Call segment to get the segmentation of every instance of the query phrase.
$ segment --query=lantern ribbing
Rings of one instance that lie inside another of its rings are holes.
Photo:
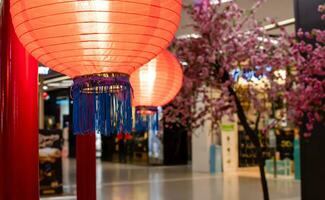
[[[181,0],[90,0],[86,1],[70,0],[13,0],[11,3],[11,12],[16,33],[25,48],[38,60],[43,64],[54,70],[73,77],[97,73],[110,72],[117,72],[129,74],[137,68],[148,62],[167,47],[178,27],[180,18]]]
[[[72,88],[72,94],[74,102],[73,111],[73,120],[74,134],[84,134],[97,132],[106,135],[115,134],[119,132],[130,132],[132,127],[131,100],[132,92],[128,75],[138,68],[148,62],[166,48],[174,36],[180,20],[181,0],[10,0],[10,10],[15,31],[19,39],[28,52],[44,65],[56,71],[74,78],[74,84]]]
[[[130,79],[131,84],[134,92],[134,96],[132,104],[137,107],[139,106],[146,107],[156,107],[163,106],[168,103],[176,96],[180,89],[182,85],[183,79],[183,72],[181,67],[177,59],[170,53],[166,50],[165,50],[154,59],[131,74]]]
[[[183,77],[183,72],[181,67],[178,61],[172,54],[165,50],[155,58],[145,65],[135,71],[131,74],[130,81],[133,88],[134,96],[132,104],[136,107],[136,114],[135,112],[136,122],[135,127],[137,131],[141,131],[148,130],[149,126],[153,130],[158,130],[159,124],[159,118],[158,107],[163,106],[171,101],[176,96],[180,89],[182,85]]]

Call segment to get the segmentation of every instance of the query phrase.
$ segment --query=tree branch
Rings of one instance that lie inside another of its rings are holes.
[[[245,131],[249,136],[255,146],[255,147],[259,148],[260,147],[260,143],[256,134],[255,135],[255,131],[249,126],[246,115],[245,114],[244,110],[238,97],[236,93],[230,85],[228,88],[228,89],[230,93],[234,98],[236,104],[237,110],[237,114],[240,121],[243,126]]]
[[[255,127],[254,131],[257,135],[259,126],[260,118],[261,115],[259,111],[255,122]]]
[[[259,139],[256,133],[250,126],[248,122],[247,117],[239,99],[236,93],[232,87],[230,86],[228,86],[228,90],[231,96],[233,96],[234,99],[236,104],[237,110],[237,114],[240,121],[243,126],[245,131],[248,135],[256,148],[259,150],[260,150],[260,146],[261,147]],[[222,79],[225,82],[230,79],[229,73],[227,72],[225,72]]]

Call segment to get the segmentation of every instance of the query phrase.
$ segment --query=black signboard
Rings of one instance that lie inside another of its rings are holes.
[[[62,172],[62,130],[54,129],[56,130],[39,130],[39,158],[40,178],[39,176],[40,182],[40,195],[54,195],[63,193]]]
[[[294,131],[292,130],[286,130],[280,129],[282,130],[278,130],[278,133],[276,137],[277,145],[277,150],[280,154],[280,158],[281,160],[288,159],[293,160],[293,149]]]
[[[301,171],[301,186],[302,200],[320,200],[324,199],[325,160],[324,151],[325,153],[325,127],[324,123],[320,123],[316,125],[310,138],[304,138],[302,134],[306,131],[304,126],[301,127]],[[321,15],[317,10],[318,6],[324,4],[324,0],[295,0],[295,10],[296,28],[297,30],[301,28],[305,31],[309,31],[315,28],[319,29],[324,30],[325,26],[323,21],[320,19]]]
[[[251,141],[248,135],[243,130],[239,130],[238,133],[239,138],[238,142],[239,154],[239,167],[247,167],[256,166],[258,165],[258,161],[256,155],[256,149],[254,145]],[[258,136],[261,144],[262,152],[264,159],[269,159],[271,156],[271,150],[268,145],[269,138],[265,134],[259,133],[259,135]]]

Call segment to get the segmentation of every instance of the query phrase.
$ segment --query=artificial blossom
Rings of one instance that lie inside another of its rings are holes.
[[[184,37],[175,39],[172,48],[183,64],[184,72],[184,82],[182,90],[175,100],[164,109],[166,123],[175,123],[187,127],[189,131],[198,127],[209,119],[213,125],[212,129],[217,129],[222,119],[226,115],[231,119],[236,114],[246,133],[255,146],[261,175],[264,199],[269,199],[264,169],[264,161],[262,149],[258,134],[260,129],[266,130],[276,125],[279,119],[288,118],[298,125],[306,125],[305,135],[309,135],[316,123],[324,123],[324,90],[325,86],[324,75],[325,60],[324,37],[324,30],[315,30],[308,32],[299,31],[297,35],[312,40],[313,44],[297,39],[296,35],[290,35],[281,27],[280,34],[276,37],[269,35],[263,26],[263,22],[258,21],[255,16],[256,10],[264,1],[258,0],[250,10],[243,10],[233,1],[225,5],[220,2],[211,5],[209,0],[204,0],[197,4],[186,8],[193,21],[190,26],[195,33],[194,37]],[[274,113],[274,101],[284,105],[278,114]],[[262,119],[273,118],[274,122],[259,128]],[[257,113],[254,119],[246,114],[249,110]],[[264,22],[275,23],[274,19],[266,18]],[[319,8],[319,12],[324,12],[324,5]]]

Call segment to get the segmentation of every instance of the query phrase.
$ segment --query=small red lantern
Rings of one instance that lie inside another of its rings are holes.
[[[183,72],[181,67],[178,61],[172,54],[165,50],[154,59],[148,63],[131,74],[130,79],[131,84],[133,88],[134,96],[132,104],[136,107],[136,112],[135,114],[136,118],[135,125],[136,130],[140,132],[148,130],[149,128],[153,130],[158,130],[159,124],[159,118],[158,107],[164,105],[168,103],[176,96],[180,89],[182,85],[183,79]]]
[[[45,66],[74,78],[74,84],[72,88],[72,94],[74,99],[73,116],[74,132],[81,134],[97,132],[104,134],[123,132],[130,132],[132,127],[131,94],[129,79],[129,74],[149,61],[167,47],[178,27],[181,9],[181,0],[56,0],[10,0],[10,10],[14,27],[18,38],[29,53]]]
[[[131,74],[130,79],[131,84],[133,88],[134,96],[132,104],[136,107],[157,107],[162,106],[168,103],[176,96],[180,89],[182,85],[183,79],[183,72],[181,67],[177,59],[172,54],[165,50],[154,59],[148,63]]]

